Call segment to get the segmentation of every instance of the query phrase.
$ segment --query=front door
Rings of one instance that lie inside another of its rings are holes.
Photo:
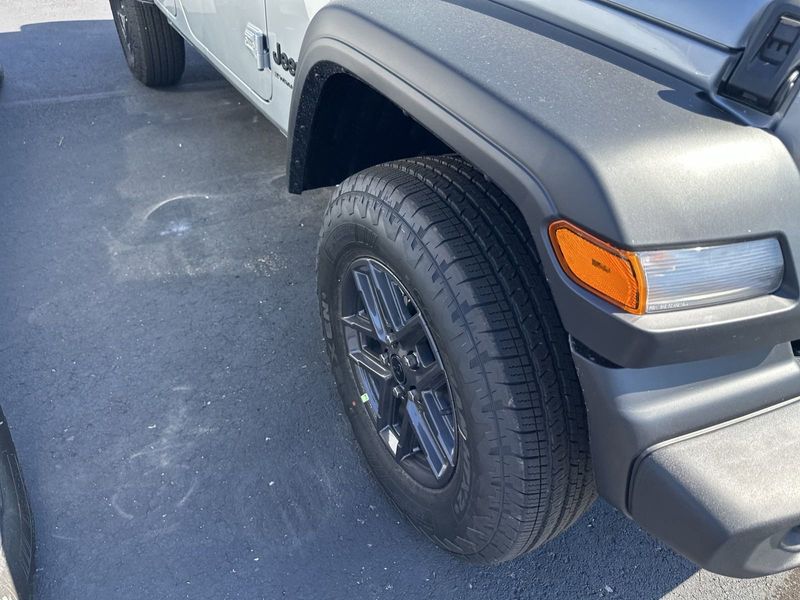
[[[267,33],[266,0],[181,0],[191,32],[204,47],[207,52],[246,86],[265,100],[270,100],[272,92],[272,77],[269,68],[269,51],[267,47]]]

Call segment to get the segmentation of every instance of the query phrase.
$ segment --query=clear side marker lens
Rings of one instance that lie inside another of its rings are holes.
[[[733,302],[770,294],[780,288],[784,273],[784,262],[779,242],[774,238],[721,245],[661,251],[648,251],[638,253],[645,276],[648,293],[646,312],[659,312],[692,308]]]

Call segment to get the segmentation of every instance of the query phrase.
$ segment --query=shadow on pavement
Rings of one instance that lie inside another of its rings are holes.
[[[141,85],[132,78],[121,55],[121,48],[111,20],[100,20],[38,23],[23,26],[20,31],[0,33],[0,63],[5,69],[5,81],[0,93],[0,98],[5,103],[33,100],[40,102],[59,98],[65,101],[74,96],[95,94],[110,95],[135,91]],[[187,61],[185,75],[180,85],[223,80],[216,70],[191,47],[187,47]]]
[[[661,598],[697,571],[601,502],[571,530],[542,550],[512,563],[488,568],[471,566],[431,546],[390,507],[363,465],[330,380],[318,327],[314,276],[317,233],[328,190],[291,197],[284,188],[285,139],[227,85],[194,85],[220,78],[192,52],[183,84],[170,94],[146,89],[130,78],[110,20],[37,24],[0,36],[0,56],[7,68],[6,86],[0,96],[0,379],[38,525],[38,598],[442,598]]]

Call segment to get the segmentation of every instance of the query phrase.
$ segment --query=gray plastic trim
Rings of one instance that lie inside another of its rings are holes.
[[[800,566],[800,553],[796,547],[796,533],[800,523],[800,475],[796,458],[800,450],[800,438],[796,435],[800,424],[800,399],[795,398],[752,414],[687,435],[649,449],[638,463],[632,481],[630,501],[631,513],[639,524],[702,567],[725,575],[737,577],[757,577]]]
[[[796,397],[745,415],[720,423],[655,444],[643,451],[636,459],[631,469],[631,482],[635,482],[639,470],[643,462],[656,452],[673,445],[678,444],[697,437],[711,434],[722,429],[728,428],[783,408],[793,404],[800,403],[800,397]],[[627,512],[633,515],[633,484],[629,488],[629,492],[627,500]]]
[[[760,349],[737,355],[675,365],[668,365],[643,369],[623,369],[601,364],[573,349],[573,357],[583,390],[588,414],[590,440],[596,481],[600,494],[626,514],[630,514],[628,496],[633,465],[645,453],[661,444],[756,413],[800,396],[800,365],[788,343],[770,349]]]

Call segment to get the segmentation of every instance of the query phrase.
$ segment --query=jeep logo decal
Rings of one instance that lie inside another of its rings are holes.
[[[288,57],[286,53],[282,52],[280,43],[277,43],[276,48],[272,54],[274,62],[279,65],[292,76],[295,76],[297,63],[296,63],[295,59]]]

